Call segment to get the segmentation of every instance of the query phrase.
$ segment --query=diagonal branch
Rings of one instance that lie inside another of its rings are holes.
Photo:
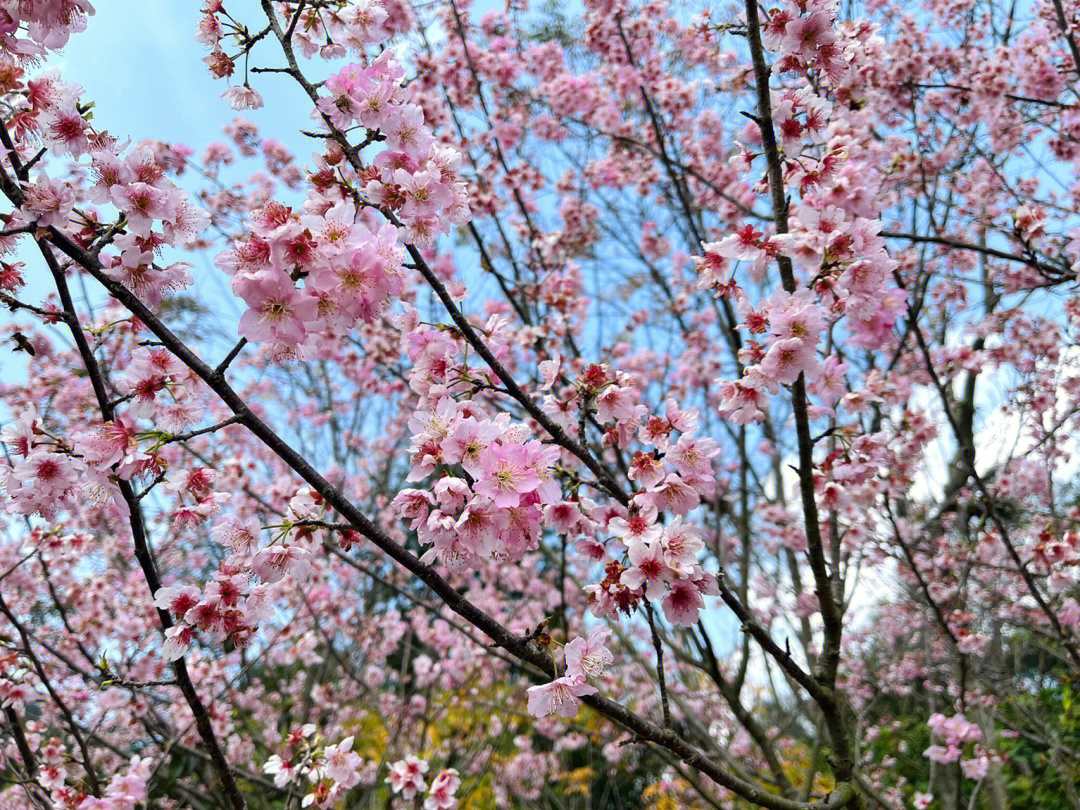
[[[254,414],[246,403],[218,373],[204,362],[182,341],[132,292],[106,275],[100,261],[58,230],[50,227],[46,232],[50,240],[66,255],[81,266],[155,335],[161,343],[204,382],[238,418],[238,422],[249,430],[344,517],[352,527],[429,587],[452,610],[517,658],[554,677],[556,673],[549,656],[527,639],[520,638],[461,594],[435,570],[396,542],[380,527],[375,524],[272,429]],[[662,728],[606,697],[592,695],[583,698],[584,702],[609,720],[631,732],[638,741],[654,743],[666,749],[725,788],[750,801],[772,810],[828,810],[845,806],[855,794],[851,781],[841,781],[825,802],[809,803],[785,799],[734,776],[672,730]]]

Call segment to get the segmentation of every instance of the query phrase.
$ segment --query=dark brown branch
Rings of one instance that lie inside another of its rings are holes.
[[[842,587],[839,570],[835,571],[835,584],[827,566],[815,493],[813,447],[810,431],[805,376],[801,373],[791,388],[798,449],[798,474],[809,560],[823,623],[824,641],[819,661],[817,678],[832,695],[839,662],[843,629],[841,598],[835,591]],[[758,112],[758,121],[767,168],[771,201],[777,234],[788,233],[788,204],[784,190],[783,169],[772,117],[770,79],[771,73],[764,56],[756,0],[746,0],[747,36],[754,72]],[[848,730],[844,722],[842,706],[835,700],[821,706],[836,756],[836,771],[838,780],[849,783],[854,773],[855,765]],[[796,292],[796,283],[791,258],[778,254],[777,263],[783,288],[790,293]]]
[[[1017,255],[983,245],[965,242],[961,240],[947,237],[923,235],[901,232],[883,232],[881,236],[891,239],[901,239],[917,243],[923,243],[936,244],[957,249],[966,250],[1001,259],[1029,266],[1047,274],[1058,276],[1066,274],[1065,268],[1042,262],[1032,256]]]
[[[656,628],[654,610],[650,601],[647,598],[644,602],[645,611],[650,629],[656,657],[656,667],[657,677],[661,698],[662,714],[665,727],[671,729],[672,725],[664,663],[664,652],[662,643]]]

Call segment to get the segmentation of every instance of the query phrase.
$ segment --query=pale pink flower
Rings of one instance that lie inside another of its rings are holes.
[[[755,260],[761,255],[763,249],[762,242],[763,233],[755,229],[753,225],[747,224],[717,243],[702,244],[707,259],[710,253],[726,258],[740,260]]]
[[[483,453],[480,460],[481,474],[474,488],[477,493],[487,496],[500,508],[519,506],[521,496],[536,489],[540,484],[540,478],[530,464],[525,447],[516,444],[504,445],[499,444],[488,447]]]
[[[990,761],[989,757],[984,754],[973,758],[960,761],[960,767],[965,777],[974,780],[979,780],[986,776],[989,770]]]
[[[794,383],[800,374],[813,369],[815,359],[813,346],[798,338],[787,338],[774,341],[760,365],[760,370],[766,379],[773,383],[788,385]]]
[[[263,772],[273,776],[274,785],[280,788],[284,787],[294,780],[298,774],[296,765],[293,761],[283,758],[276,754],[270,756],[263,766]]]
[[[672,586],[670,591],[662,603],[663,610],[669,622],[685,626],[690,626],[697,622],[700,610],[704,608],[704,601],[698,589],[694,583],[688,580],[677,580]]]
[[[221,97],[227,101],[233,110],[257,109],[263,107],[264,103],[260,94],[251,87],[243,85],[228,88],[228,89],[222,93]]]
[[[461,514],[454,526],[461,542],[477,556],[483,558],[489,557],[494,550],[498,524],[496,508],[488,499],[479,496],[473,498],[469,505]]]
[[[712,475],[711,460],[719,454],[720,450],[716,441],[710,438],[697,439],[690,435],[684,434],[666,456],[666,460],[675,466],[680,475],[686,478],[700,478]]]
[[[619,538],[627,546],[650,544],[659,539],[663,531],[663,527],[656,523],[656,511],[649,509],[635,511],[627,517],[618,516],[611,519],[608,524],[608,531],[615,537]]]
[[[490,420],[478,420],[474,417],[470,416],[460,420],[441,444],[445,460],[449,463],[460,463],[467,473],[478,479],[482,473],[480,458],[489,445],[501,434],[502,428],[496,423]]]
[[[174,661],[183,657],[190,647],[193,637],[193,629],[186,625],[175,625],[165,630],[165,640],[162,650],[163,657],[170,661]]]
[[[399,108],[395,108],[387,116],[381,129],[386,136],[386,146],[388,150],[404,152],[413,157],[418,159],[427,152],[434,140],[424,121],[424,112],[418,105],[409,104]]]
[[[434,214],[452,201],[452,196],[448,188],[442,185],[437,174],[425,171],[410,173],[403,169],[399,169],[394,172],[394,181],[405,196],[405,202],[400,212],[402,217],[422,217]]]
[[[246,289],[244,297],[251,308],[242,315],[238,327],[239,334],[255,342],[268,342],[274,340],[293,345],[301,343],[306,338],[305,322],[315,318],[315,303],[313,299],[300,293],[286,276],[279,274],[258,279],[254,284]]]
[[[598,677],[614,660],[612,653],[605,646],[606,641],[613,634],[610,629],[603,627],[595,627],[589,634],[587,638],[575,638],[565,647],[566,675],[571,678],[581,676]]]
[[[631,389],[613,385],[604,389],[595,399],[596,409],[596,418],[598,423],[605,424],[613,420],[621,420],[631,418],[635,415],[634,403],[631,394]]]
[[[77,158],[87,150],[89,125],[73,104],[63,103],[45,112],[40,121],[43,140],[47,143],[52,154],[57,155],[67,153]]]
[[[27,221],[37,220],[42,227],[50,226],[61,227],[66,226],[75,202],[75,196],[70,184],[62,180],[52,180],[43,172],[26,191],[23,206],[28,215],[26,217]]]
[[[160,609],[169,611],[174,617],[181,618],[201,600],[202,594],[199,588],[192,585],[178,585],[159,589],[154,595],[154,606]]]
[[[211,531],[211,537],[214,541],[238,554],[248,554],[257,547],[260,529],[258,522],[254,520],[244,521],[234,515],[226,515],[217,521]]]
[[[142,182],[135,182],[127,185],[116,185],[111,188],[111,199],[118,209],[125,213],[132,233],[140,237],[148,236],[154,221],[161,219],[168,213],[168,194],[164,191]]]
[[[297,546],[287,546],[275,545],[262,550],[257,553],[251,563],[252,571],[265,582],[271,583],[279,580],[286,575],[292,575],[297,581],[303,581],[309,577],[312,569],[310,552]]]
[[[317,107],[330,121],[333,126],[343,130],[348,128],[357,117],[360,109],[359,105],[352,94],[353,87],[351,82],[343,78],[341,74],[336,74],[328,78],[322,87],[330,94],[318,100]]]
[[[640,496],[645,502],[649,503],[658,511],[669,511],[677,515],[686,515],[700,504],[700,494],[677,474],[672,473],[659,483]]]
[[[561,366],[561,360],[560,356],[557,352],[552,359],[543,361],[539,363],[538,369],[541,385],[541,390],[546,391],[550,390],[558,378]]]
[[[564,500],[547,505],[544,510],[544,516],[545,524],[553,528],[559,535],[570,535],[578,533],[587,520],[582,513],[577,502]]]
[[[835,401],[846,393],[845,375],[850,366],[834,355],[830,355],[823,363],[818,374],[811,387],[813,392],[819,397],[826,406],[831,407]]]
[[[436,777],[433,782],[429,793],[424,802],[424,810],[451,810],[457,806],[456,792],[460,787],[461,782],[458,771],[454,769],[443,769]]]
[[[350,788],[359,783],[362,760],[353,750],[354,736],[348,736],[335,745],[327,746],[324,751],[324,761],[323,768],[328,776],[344,788]]]
[[[683,525],[681,516],[677,516],[665,528],[661,543],[665,564],[679,576],[690,576],[696,564],[697,556],[705,546],[697,530],[689,526]]]
[[[583,676],[574,677],[564,676],[546,684],[530,687],[528,691],[528,713],[536,717],[545,717],[552,714],[566,718],[575,717],[579,710],[579,697],[595,694],[598,690],[588,684]]]
[[[621,584],[632,590],[643,589],[645,597],[650,600],[662,597],[666,590],[665,585],[672,577],[672,573],[665,563],[662,549],[657,545],[634,543],[629,545],[627,554],[630,566],[621,574]]]
[[[428,763],[414,755],[409,755],[403,760],[397,761],[390,766],[390,771],[386,781],[391,787],[394,794],[400,794],[406,799],[410,799],[419,792],[423,792],[427,787],[424,775],[429,769]]]
[[[641,486],[647,488],[654,486],[662,480],[665,474],[665,469],[662,462],[651,453],[635,452],[631,462],[628,476],[629,480],[637,482]],[[648,430],[648,424],[642,430]],[[666,420],[664,436],[666,437]]]

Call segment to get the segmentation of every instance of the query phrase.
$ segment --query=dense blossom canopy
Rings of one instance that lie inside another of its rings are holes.
[[[467,0],[206,0],[190,21],[221,94],[204,100],[224,139],[194,146],[112,132],[61,57],[70,37],[94,37],[88,0],[0,0],[0,363],[0,804],[5,810],[179,808],[771,808],[1080,808],[1080,510],[1071,433],[1080,426],[1080,181],[1080,1],[778,0],[701,4],[678,0],[472,3]],[[243,116],[280,108],[274,126],[311,146],[305,159]],[[287,120],[297,98],[310,116]]]

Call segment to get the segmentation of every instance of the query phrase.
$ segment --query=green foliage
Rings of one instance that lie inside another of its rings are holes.
[[[1025,729],[1025,733],[1003,738],[999,747],[1008,758],[1003,770],[1011,806],[1035,808],[1042,810],[1074,810],[1077,790],[1080,780],[1080,698],[1074,685],[1064,682],[1056,686],[1010,697],[999,706],[999,713],[1006,726]]]
[[[995,737],[992,748],[1001,754],[1000,784],[1009,807],[1045,810],[1075,810],[1080,779],[1080,697],[1075,686],[1055,676],[1033,671],[1026,681],[1032,689],[1014,693],[991,708]],[[867,746],[868,759],[880,763],[887,762],[891,784],[904,784],[903,792],[909,798],[917,791],[934,793],[936,798],[930,810],[945,810],[942,782],[959,783],[958,806],[975,810],[996,810],[998,804],[988,778],[977,789],[975,780],[960,777],[954,766],[944,766],[949,774],[931,782],[931,763],[922,753],[933,744],[926,721],[930,707],[926,705],[926,695],[895,696],[881,694],[874,700],[874,722],[883,730]]]

